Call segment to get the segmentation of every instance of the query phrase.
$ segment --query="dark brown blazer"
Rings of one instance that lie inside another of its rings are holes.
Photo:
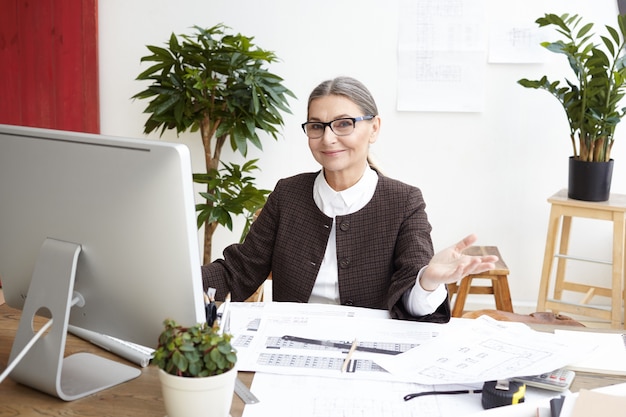
[[[414,285],[419,270],[428,263],[433,255],[433,248],[430,236],[431,229],[425,210],[425,204],[420,189],[380,175],[374,195],[367,205],[355,213],[336,217],[336,238],[340,300],[342,304],[389,310],[392,317],[406,319],[441,322],[450,320],[450,309],[447,299],[433,314],[422,317],[411,317],[403,306],[402,295]],[[313,187],[317,173],[307,173],[280,180],[269,197],[258,219],[254,222],[244,243],[230,245],[224,251],[224,258],[202,267],[203,284],[205,289],[212,287],[217,289],[216,299],[223,299],[229,290],[233,301],[243,301],[262,284],[271,271],[274,301],[308,302],[324,255],[333,220],[319,210],[313,199]]]

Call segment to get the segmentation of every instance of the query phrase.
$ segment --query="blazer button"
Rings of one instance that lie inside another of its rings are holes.
[[[345,303],[346,306],[353,306],[354,304],[353,300],[347,300]]]
[[[348,231],[350,227],[350,223],[347,221],[345,221],[340,224],[340,230],[344,231]]]
[[[350,260],[348,258],[344,258],[340,260],[339,265],[340,267],[345,269],[346,268],[349,266],[350,262]]]

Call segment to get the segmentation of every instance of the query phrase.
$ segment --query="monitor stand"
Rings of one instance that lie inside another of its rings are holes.
[[[72,306],[84,304],[83,297],[73,291],[78,259],[81,249],[80,245],[47,238],[43,244],[37,260],[10,355],[9,364],[18,355],[34,336],[33,323],[36,313],[44,311],[49,312],[53,320],[52,327],[33,346],[11,373],[11,378],[18,382],[67,401],[72,401],[135,378],[142,374],[139,369],[88,353],[79,353],[64,357],[69,317]]]

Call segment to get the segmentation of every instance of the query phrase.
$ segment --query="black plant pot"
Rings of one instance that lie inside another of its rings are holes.
[[[574,199],[586,201],[606,201],[609,199],[614,160],[612,159],[607,162],[591,162],[578,160],[573,157],[569,157],[569,170],[568,197]]]

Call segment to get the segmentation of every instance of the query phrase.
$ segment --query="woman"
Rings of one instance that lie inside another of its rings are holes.
[[[367,88],[354,78],[340,77],[321,83],[309,96],[307,121],[303,125],[313,157],[323,168],[318,172],[301,174],[279,181],[243,244],[234,244],[225,249],[223,258],[203,267],[203,286],[217,288],[216,298],[221,299],[229,292],[234,301],[244,300],[256,290],[271,272],[273,283],[273,300],[278,301],[333,303],[389,310],[393,318],[440,322],[446,322],[451,318],[445,283],[455,282],[469,274],[482,272],[494,268],[495,257],[475,257],[463,255],[461,251],[475,242],[476,237],[471,235],[434,256],[424,201],[420,189],[381,175],[368,162],[369,145],[376,141],[382,124],[375,102]]]

